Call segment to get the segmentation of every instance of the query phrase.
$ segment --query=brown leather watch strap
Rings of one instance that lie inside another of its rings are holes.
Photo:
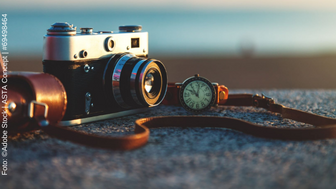
[[[166,95],[164,99],[161,104],[168,105],[180,105],[179,98],[179,88],[181,87],[172,82],[169,82],[168,85]]]
[[[261,107],[273,112],[281,114],[283,118],[287,118],[298,121],[310,124],[315,125],[315,128],[292,129],[288,128],[283,128],[267,127],[241,120],[232,118],[222,117],[189,116],[184,116],[174,117],[170,116],[164,117],[144,118],[136,121],[136,126],[141,127],[155,128],[164,127],[211,127],[228,128],[248,134],[259,137],[272,139],[291,140],[314,140],[330,138],[336,138],[336,119],[321,116],[298,110],[285,107],[279,104],[275,104],[273,100],[267,97],[248,94],[239,94],[237,95],[229,95],[229,97],[226,105],[235,106],[250,106]]]
[[[317,127],[326,127],[331,128],[329,127],[335,126],[336,128],[336,119],[325,117],[295,109],[290,108],[283,106],[284,105],[274,103],[274,100],[268,97],[249,94],[236,94],[238,95],[232,94],[234,95],[229,95],[229,98],[226,105],[231,106],[251,106],[260,107],[272,112],[281,114],[283,118],[286,118],[306,123],[311,124]]]

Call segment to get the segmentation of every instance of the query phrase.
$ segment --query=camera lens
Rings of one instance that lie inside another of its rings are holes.
[[[150,73],[148,73],[145,78],[145,89],[147,93],[150,93],[152,91],[154,80],[154,76]]]
[[[167,88],[167,75],[165,67],[159,60],[142,58],[128,53],[120,53],[111,57],[105,68],[103,76],[103,83],[105,92],[107,99],[114,102],[121,107],[126,109],[138,107],[142,107],[155,106],[161,103],[165,95]]]
[[[161,76],[160,71],[155,68],[150,68],[146,74],[144,81],[145,95],[150,99],[152,99],[156,97],[160,92],[161,88],[162,80]]]

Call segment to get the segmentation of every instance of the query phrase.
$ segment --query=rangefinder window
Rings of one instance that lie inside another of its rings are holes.
[[[139,48],[140,44],[139,46],[140,42],[139,44],[139,38],[131,38],[131,48]]]

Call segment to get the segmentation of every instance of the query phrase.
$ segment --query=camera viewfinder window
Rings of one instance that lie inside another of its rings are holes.
[[[139,43],[139,38],[131,38],[131,48],[139,48],[140,44]]]

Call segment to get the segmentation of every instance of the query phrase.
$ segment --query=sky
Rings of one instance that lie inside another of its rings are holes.
[[[54,10],[58,9],[69,10],[87,9],[94,8],[115,7],[135,9],[138,8],[161,9],[208,9],[212,10],[219,9],[249,9],[247,10],[255,9],[278,10],[328,10],[336,10],[336,0],[260,0],[140,0],[123,0],[119,1],[111,0],[93,0],[88,1],[78,0],[59,0],[55,1],[37,0],[4,0],[1,4],[0,10],[3,11],[10,9],[35,9]]]

